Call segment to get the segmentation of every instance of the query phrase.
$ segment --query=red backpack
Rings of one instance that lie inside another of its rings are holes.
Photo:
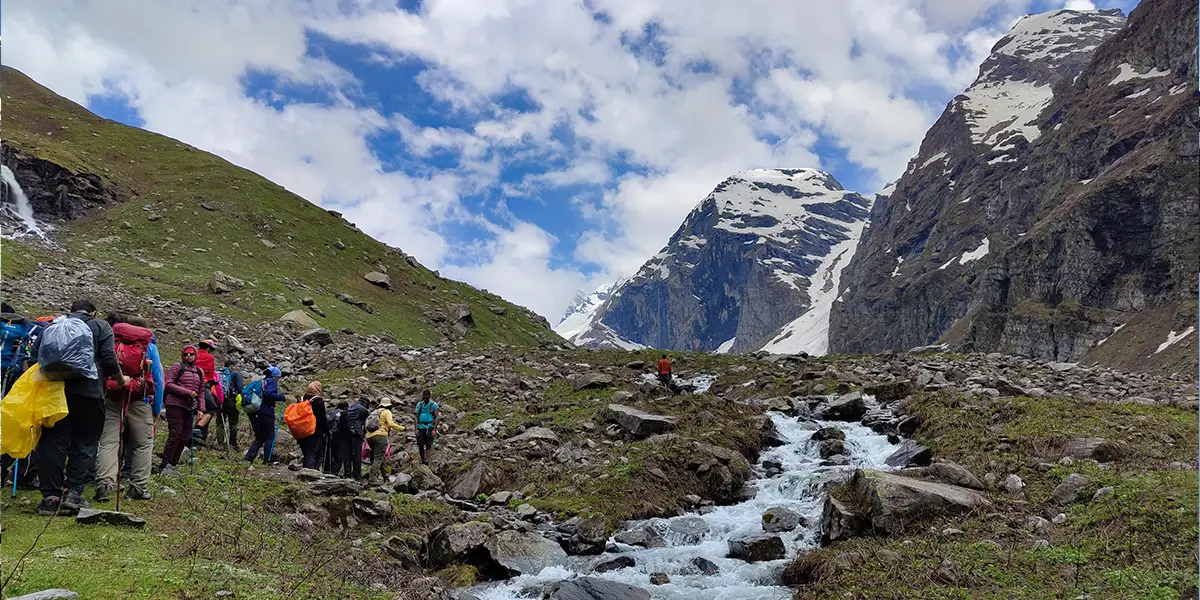
[[[107,396],[111,399],[122,402],[127,398],[138,401],[154,394],[153,380],[145,376],[149,366],[147,350],[154,334],[148,329],[125,323],[118,323],[112,326],[114,337],[114,349],[122,373],[131,379],[129,390],[122,389],[116,381],[109,380],[105,382]]]

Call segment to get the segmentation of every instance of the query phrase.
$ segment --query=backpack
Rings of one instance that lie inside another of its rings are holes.
[[[125,323],[113,324],[115,354],[123,374],[132,379],[127,390],[121,388],[117,382],[109,380],[105,382],[106,394],[114,399],[142,400],[146,397],[154,394],[153,380],[145,378],[147,349],[154,334],[148,329]]]
[[[91,328],[83,319],[67,315],[56,318],[41,334],[38,356],[39,369],[48,380],[60,380],[84,378],[89,379],[99,379],[99,371],[95,361],[95,344]]]
[[[247,414],[253,414],[257,412],[261,406],[262,402],[263,386],[263,379],[258,379],[244,386],[241,392],[241,401],[239,405],[240,409]]]
[[[234,390],[232,386],[232,372],[227,366],[220,370],[220,376],[221,387],[225,396],[224,400],[227,401],[234,399],[239,390]]]
[[[286,423],[294,439],[299,440],[307,438],[315,433],[317,424],[315,416],[313,412],[311,402],[307,401],[301,401],[288,406],[284,410],[283,417],[284,423]]]
[[[27,349],[27,344],[34,326],[25,318],[18,315],[6,315],[0,319],[0,369],[7,371],[20,368],[24,360],[28,358]]]
[[[341,429],[341,419],[342,411],[338,408],[328,409],[326,414],[327,428],[328,431],[331,435],[339,433]]]
[[[377,431],[380,427],[380,415],[383,409],[381,408],[376,408],[370,412],[365,422],[366,432],[372,432]]]
[[[415,412],[417,416],[417,424],[418,428],[428,428],[432,427],[434,421],[434,417],[433,413],[438,407],[435,402],[431,401],[422,401],[418,402]]]

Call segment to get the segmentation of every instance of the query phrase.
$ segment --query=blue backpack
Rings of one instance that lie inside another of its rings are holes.
[[[28,359],[28,343],[34,326],[25,318],[18,315],[6,315],[0,318],[0,369],[7,371],[14,369],[20,369],[24,360]]]
[[[262,404],[263,384],[263,380],[259,379],[248,384],[243,387],[241,393],[240,409],[247,414],[254,414],[258,411]]]

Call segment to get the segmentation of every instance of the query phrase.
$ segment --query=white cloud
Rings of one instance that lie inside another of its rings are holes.
[[[1095,3],[1088,0],[1067,0],[1064,6],[1065,9],[1072,10],[1078,10],[1082,11],[1087,10],[1095,10],[1096,6]]]
[[[632,271],[661,247],[688,211],[725,177],[745,167],[822,165],[814,149],[822,138],[881,181],[896,177],[945,101],[968,84],[988,49],[1030,0],[919,0],[823,2],[692,0],[595,0],[589,3],[524,0],[426,0],[418,13],[404,12],[385,0],[249,0],[156,2],[152,0],[8,0],[4,14],[5,61],[77,102],[102,92],[125,94],[150,129],[179,138],[257,171],[316,202],[340,209],[364,230],[415,255],[423,262],[556,318],[578,287]],[[346,66],[308,55],[307,36],[314,31],[369,50],[373,66],[426,66],[416,83],[473,126],[425,126],[415,117],[355,103],[363,86]],[[548,202],[554,186],[589,185],[592,192],[564,199],[591,228],[571,250],[551,233],[507,215],[496,225],[462,204],[461,197],[470,193],[509,194],[508,202]],[[330,100],[326,105],[291,103],[280,109],[245,95],[240,79],[251,69],[321,89]],[[389,157],[374,156],[367,139],[378,134],[396,135],[415,158],[451,153],[455,167],[406,173],[388,171]],[[482,224],[490,234],[465,252],[438,233],[453,219]],[[514,181],[498,181],[505,161],[517,159],[559,165]],[[500,107],[497,98],[518,93],[534,107],[523,112]],[[577,266],[560,266],[565,258],[600,266],[600,274],[585,277]],[[656,32],[655,41],[632,50],[624,43],[648,32]],[[639,167],[628,174],[609,168],[615,157]],[[915,90],[942,94],[935,102],[914,97]]]

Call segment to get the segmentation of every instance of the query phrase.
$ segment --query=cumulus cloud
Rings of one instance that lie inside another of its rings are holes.
[[[818,146],[836,148],[876,184],[898,175],[946,101],[970,82],[988,49],[1031,0],[921,0],[822,2],[691,0],[595,0],[581,3],[528,0],[427,0],[412,12],[385,1],[251,0],[155,2],[151,0],[10,0],[4,8],[5,61],[79,103],[96,94],[123,95],[150,129],[174,136],[264,174],[314,202],[339,209],[369,233],[406,250],[432,267],[525,304],[554,321],[578,288],[630,273],[662,246],[690,209],[724,178],[745,167],[822,167]],[[310,49],[314,34],[366,51],[370,64],[405,76],[453,119],[433,124],[375,98],[379,81],[359,79],[355,64],[333,61]],[[495,206],[557,202],[586,225],[578,239],[564,238]],[[265,73],[313,92],[309,97],[252,98],[243,82],[247,73]],[[370,143],[378,135],[394,135],[416,165],[399,170]],[[454,222],[469,222],[486,234],[465,244],[452,233]],[[508,179],[504,167],[514,163],[545,165]],[[479,194],[494,199],[489,209],[468,201]],[[452,164],[431,160],[449,154]]]
[[[1088,0],[1069,0],[1065,3],[1064,8],[1070,10],[1095,10],[1096,7],[1095,3]]]

